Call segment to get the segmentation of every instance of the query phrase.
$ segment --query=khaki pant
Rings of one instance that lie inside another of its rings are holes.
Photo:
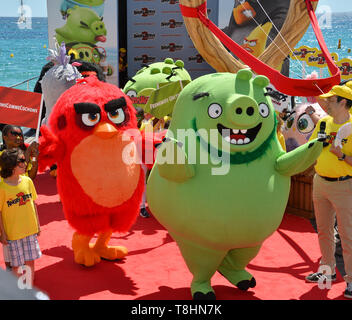
[[[313,198],[314,208],[318,232],[319,243],[322,256],[320,263],[323,266],[329,266],[334,274],[336,264],[335,257],[334,224],[336,216],[343,253],[344,263],[346,275],[343,279],[347,282],[352,282],[352,179],[341,181],[331,182],[325,180],[316,174],[313,180]]]

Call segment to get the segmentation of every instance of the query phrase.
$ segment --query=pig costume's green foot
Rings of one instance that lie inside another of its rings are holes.
[[[239,271],[231,270],[227,270],[223,268],[220,267],[218,270],[221,275],[222,275],[230,282],[241,290],[244,291],[248,290],[250,288],[254,288],[256,285],[256,281],[254,277],[251,274],[244,270]]]
[[[202,282],[197,281],[193,280],[191,284],[191,291],[193,299],[194,300],[216,300],[216,296],[215,293],[210,284],[210,280]]]
[[[210,280],[223,260],[227,253],[226,251],[221,251],[203,247],[198,244],[190,242],[180,237],[170,233],[177,243],[180,249],[182,255],[190,271],[193,275],[193,279],[191,285],[191,293],[194,300],[215,300],[216,298],[213,288],[211,286]]]
[[[244,269],[248,264],[257,254],[261,246],[257,246],[252,248],[246,248],[236,249],[230,250],[222,262],[218,269],[219,273],[223,275],[226,279],[241,290],[247,290],[256,286],[256,281],[254,277],[248,272]]]

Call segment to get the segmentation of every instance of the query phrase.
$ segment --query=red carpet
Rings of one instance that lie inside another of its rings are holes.
[[[36,263],[36,286],[49,294],[51,299],[65,300],[88,299],[106,299],[133,300],[137,299],[154,300],[186,300],[191,299],[189,288],[191,277],[176,244],[161,225],[153,217],[146,219],[140,217],[129,233],[122,235],[114,234],[110,244],[127,246],[130,254],[122,261],[115,262],[103,261],[90,269],[73,263],[73,253],[71,249],[71,241],[73,230],[65,220],[56,187],[56,180],[47,174],[39,174],[35,181],[39,197],[37,202],[42,231],[39,241],[43,255]],[[316,284],[305,283],[304,277],[317,269],[320,256],[317,235],[308,220],[298,217],[286,214],[280,227],[264,244],[259,254],[247,268],[257,280],[257,286],[247,292],[243,292],[234,287],[217,272],[211,281],[218,300],[337,300],[344,299],[343,294],[345,283],[340,274],[330,290],[320,290]],[[0,266],[4,267],[2,253],[0,249]]]

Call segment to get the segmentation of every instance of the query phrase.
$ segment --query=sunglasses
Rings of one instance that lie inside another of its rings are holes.
[[[11,135],[18,137],[16,136],[21,137],[23,136],[21,132],[14,131],[10,131]]]
[[[19,158],[17,161],[17,163],[25,163],[26,161],[26,159],[24,158]]]

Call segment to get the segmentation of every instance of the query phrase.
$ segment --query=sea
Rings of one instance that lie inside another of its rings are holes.
[[[0,86],[10,87],[31,78],[38,77],[43,66],[48,62],[46,58],[48,55],[48,18],[32,18],[32,22],[31,29],[20,29],[17,24],[18,17],[0,17]],[[17,89],[33,91],[37,79],[36,79],[15,87]]]
[[[318,14],[317,16],[323,36],[330,53],[337,53],[339,60],[346,58],[352,59],[352,12],[347,12],[345,13],[332,13],[330,19],[321,19]],[[309,26],[308,30],[296,46],[297,48],[303,45],[314,48],[319,48],[318,42],[314,33],[313,28]],[[290,77],[295,78],[302,78],[302,62],[291,59],[290,64]],[[320,76],[320,69],[313,67],[305,66],[304,68],[307,74],[316,71]],[[331,75],[326,67],[322,71],[323,77],[328,77]],[[341,41],[341,45],[339,49],[339,39]]]
[[[48,18],[32,18],[32,24],[31,29],[20,29],[17,24],[18,17],[0,17],[0,86],[10,87],[15,85],[17,89],[33,91],[34,86],[42,68],[47,62],[46,58],[48,55]],[[352,58],[352,53],[348,53],[349,49],[352,50],[352,11],[345,13],[333,13],[330,19],[321,26],[324,37],[330,52],[337,52],[340,58]],[[319,47],[312,28],[310,26],[306,33],[296,47],[303,45],[314,47]],[[291,77],[296,78],[302,77],[302,64],[293,60],[291,63]],[[305,71],[310,72],[315,71],[320,72],[315,68],[307,67]],[[22,82],[34,78],[35,79],[20,85],[16,85]],[[329,76],[328,70],[324,70],[323,76]],[[338,50],[338,43],[341,38],[341,48]]]

